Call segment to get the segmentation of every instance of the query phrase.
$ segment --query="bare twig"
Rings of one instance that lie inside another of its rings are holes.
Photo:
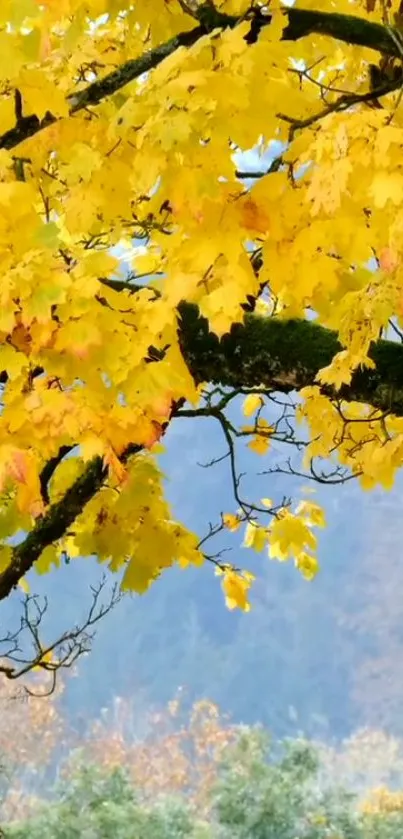
[[[101,602],[101,597],[106,585],[106,579],[104,575],[98,585],[91,587],[92,601],[84,620],[49,643],[44,645],[40,637],[40,627],[44,616],[48,608],[48,601],[46,597],[41,599],[36,595],[26,595],[22,601],[23,611],[18,628],[0,639],[0,645],[6,648],[1,652],[0,665],[0,673],[10,680],[16,680],[36,670],[44,671],[50,675],[50,686],[48,691],[39,694],[25,684],[24,689],[28,694],[36,696],[49,696],[55,689],[58,672],[63,669],[71,668],[79,657],[89,652],[94,635],[94,627],[119,601],[123,595],[115,583],[105,602]]]
[[[314,459],[312,458],[310,462],[309,472],[294,468],[289,458],[283,466],[277,465],[258,473],[260,476],[278,474],[290,475],[313,481],[320,484],[331,485],[343,484],[358,477],[362,472],[353,473],[348,470],[338,466],[327,472],[322,470],[318,472],[314,467]]]
[[[280,112],[276,114],[280,120],[287,122],[290,126],[288,140],[292,141],[296,132],[312,125],[330,114],[347,110],[357,104],[369,102],[380,98],[400,88],[401,88],[401,80],[392,79],[388,81],[382,86],[377,89],[363,93],[346,93],[340,96],[335,102],[328,104],[322,109],[316,113],[304,119],[298,119]]]
[[[276,517],[280,509],[284,508],[284,503],[267,508],[247,501],[240,495],[240,484],[244,474],[237,471],[234,438],[247,436],[252,437],[261,436],[267,438],[273,438],[283,442],[290,442],[294,433],[292,427],[288,425],[288,430],[279,434],[278,430],[280,423],[285,420],[288,424],[289,419],[284,410],[275,424],[268,429],[259,426],[260,411],[257,412],[256,421],[249,431],[237,430],[225,415],[224,410],[234,398],[240,394],[240,388],[229,392],[222,392],[220,388],[216,388],[205,394],[206,406],[196,409],[179,408],[172,416],[179,417],[211,417],[218,421],[222,430],[227,446],[225,454],[211,460],[209,464],[204,464],[203,467],[212,466],[226,459],[229,460],[232,489],[234,497],[243,517],[247,521],[252,521],[256,519],[257,514],[272,517]],[[303,443],[294,439],[294,445],[298,447]],[[220,398],[217,403],[213,399],[219,394]],[[252,392],[262,393],[260,389],[256,389]]]
[[[261,170],[245,171],[236,169],[235,176],[239,179],[259,179],[267,175],[278,171],[284,163],[282,156],[280,155],[272,160],[270,164],[267,169]]]

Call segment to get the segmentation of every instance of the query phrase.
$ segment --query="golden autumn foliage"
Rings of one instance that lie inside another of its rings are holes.
[[[233,437],[246,437],[251,451],[264,458],[271,455],[273,441],[290,442],[278,421],[267,414],[274,393],[300,391],[291,422],[308,431],[302,467],[318,477],[314,464],[323,460],[357,478],[363,488],[390,487],[403,461],[403,405],[402,354],[397,339],[403,326],[403,108],[401,102],[403,57],[400,0],[298,0],[292,8],[278,0],[263,4],[244,0],[3,0],[0,7],[0,428],[0,598],[5,598],[33,567],[43,574],[67,557],[95,555],[114,572],[123,571],[123,588],[144,593],[159,573],[177,562],[183,567],[206,561],[200,538],[174,519],[165,496],[159,458],[165,427],[178,416],[208,415],[219,421],[232,453]],[[279,500],[245,503],[235,491],[234,510],[223,511],[222,526],[232,531],[245,525],[244,545],[280,560],[292,559],[308,580],[318,571],[316,527],[325,525],[321,509],[309,502],[291,506]],[[217,561],[227,606],[247,609],[252,575]],[[279,150],[249,186],[233,152],[257,147],[264,154],[274,139]],[[247,425],[235,430],[224,415],[228,387],[243,395]],[[209,384],[221,387],[221,401],[212,404]]]
[[[202,812],[208,805],[208,799],[224,749],[235,739],[237,730],[212,701],[197,700],[188,711],[183,709],[180,691],[167,707],[145,713],[138,708],[133,697],[115,697],[111,705],[88,723],[85,734],[76,732],[72,721],[64,716],[59,701],[64,686],[59,679],[57,691],[45,698],[27,695],[21,682],[16,693],[15,686],[2,679],[0,691],[1,723],[0,728],[0,781],[1,795],[0,818],[6,821],[18,811],[21,818],[34,812],[56,774],[68,780],[83,749],[86,762],[110,769],[117,767],[125,769],[144,799],[152,799],[166,793],[184,795]],[[38,689],[47,682],[39,674],[28,685]]]
[[[60,681],[55,692],[52,696],[45,699],[25,693],[23,685],[18,687],[3,678],[0,682],[0,785],[2,789],[0,808],[0,819],[6,819],[14,815],[17,807],[19,813],[28,815],[31,808],[35,806],[37,782],[42,785],[44,774],[53,760],[55,752],[63,747],[66,728],[58,703],[63,687]],[[38,674],[26,684],[32,689],[40,690],[46,688],[46,679]]]
[[[403,793],[400,791],[392,791],[385,788],[380,788],[373,791],[366,801],[363,803],[362,808],[363,812],[368,813],[374,813],[379,814],[386,813],[403,812]]]
[[[65,789],[74,778],[78,765],[95,766],[108,771],[118,768],[124,769],[143,803],[154,803],[171,794],[188,801],[199,818],[211,818],[212,794],[220,777],[227,746],[235,745],[247,727],[234,725],[210,700],[198,700],[188,709],[180,690],[166,708],[154,709],[146,713],[137,705],[135,696],[118,697],[93,720],[87,720],[88,728],[79,734],[61,711],[57,695],[39,699],[15,694],[3,679],[0,700],[1,710],[0,745],[2,774],[0,778],[1,794],[0,817],[4,825],[16,818],[23,819],[38,813],[48,799],[56,775]],[[319,758],[320,767],[316,783],[327,789],[345,788],[357,798],[353,808],[366,817],[402,812],[403,792],[391,788],[403,779],[403,741],[383,731],[362,728],[343,741],[333,744],[322,741],[312,743]],[[251,771],[250,759],[256,769],[259,764],[242,749],[232,755],[239,777]],[[312,824],[324,827],[327,822],[322,812],[312,818]],[[59,681],[59,694],[63,689]]]
[[[164,793],[186,795],[197,807],[199,813],[208,806],[208,797],[217,775],[218,766],[225,747],[235,740],[237,728],[230,723],[213,702],[206,700],[196,701],[188,712],[183,711],[179,694],[165,709],[152,712],[138,725],[135,703],[127,697],[116,697],[112,706],[93,723],[85,743],[85,759],[109,768],[122,767],[127,770],[135,786],[147,800]]]
[[[369,790],[386,789],[403,782],[403,744],[401,738],[395,736],[386,729],[365,727],[357,729],[341,742],[333,743],[319,741],[315,744],[321,761],[321,771],[325,782],[335,786],[342,786],[358,795],[364,806],[367,799],[370,795]]]

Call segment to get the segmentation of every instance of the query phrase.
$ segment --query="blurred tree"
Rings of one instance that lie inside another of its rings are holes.
[[[397,839],[403,835],[403,791],[397,791],[393,792],[384,787],[372,791],[362,806],[363,820],[363,830],[365,839]]]
[[[10,839],[88,839],[162,839],[196,839],[194,817],[185,802],[168,798],[149,807],[141,802],[123,770],[117,769],[110,771],[91,765],[78,766],[67,787],[61,786],[57,803],[45,805],[38,814],[27,822],[18,822],[7,827],[5,834]]]
[[[132,699],[116,698],[112,706],[104,712],[99,720],[95,722],[86,739],[83,749],[86,758],[95,764],[110,769],[119,767],[124,769],[145,800],[151,801],[166,793],[183,795],[197,806],[199,812],[204,812],[208,804],[210,790],[217,777],[218,767],[225,747],[235,739],[237,730],[213,703],[206,700],[195,703],[189,712],[182,708],[181,690],[163,711],[153,710],[139,722],[136,712],[136,703]]]
[[[58,700],[64,687],[60,681],[57,690],[51,697],[43,698],[28,694],[26,688],[40,692],[45,681],[44,676],[39,673],[31,675],[30,679],[18,686],[3,679],[0,680],[0,818],[5,818],[17,809],[21,814],[30,812],[31,807],[35,805],[36,796],[48,777],[56,754],[60,753],[66,740],[66,727],[58,706]]]
[[[218,782],[213,792],[213,809],[219,825],[217,836],[221,839],[296,839],[321,839],[333,837],[339,839],[361,839],[358,821],[352,809],[352,797],[337,788],[322,790],[318,783],[319,760],[313,748],[304,740],[285,741],[280,748],[272,749],[266,733],[258,729],[245,729],[238,742],[227,750]]]

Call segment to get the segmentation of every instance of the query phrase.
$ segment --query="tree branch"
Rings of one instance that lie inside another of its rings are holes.
[[[318,371],[329,365],[334,355],[342,349],[335,332],[308,321],[267,319],[247,315],[244,324],[235,324],[221,340],[209,331],[208,322],[201,316],[196,306],[183,302],[178,306],[180,342],[189,370],[197,382],[205,381],[232,387],[265,386],[268,390],[288,392],[314,384]],[[102,458],[96,456],[58,502],[50,506],[46,513],[37,520],[32,530],[21,543],[13,548],[11,564],[0,574],[0,600],[5,598],[32,567],[44,548],[63,537],[90,499],[99,491],[108,474]],[[129,61],[110,74],[68,97],[71,114],[96,104],[142,74],[154,68],[180,47],[190,47],[206,33],[217,27],[236,27],[241,18],[220,14],[211,3],[207,3],[195,29],[178,35],[134,60]],[[359,401],[403,416],[403,346],[389,341],[378,341],[369,352],[376,365],[374,370],[362,370],[355,373],[349,386],[345,386],[336,394],[341,399]],[[316,32],[349,43],[369,47],[388,55],[398,55],[396,42],[387,27],[353,16],[290,8],[283,10],[289,20],[282,37],[287,40],[296,40]],[[0,136],[0,148],[10,149],[57,120],[48,112],[41,121],[34,115],[24,117],[18,114],[16,127]],[[251,12],[251,29],[245,37],[249,44],[258,38],[260,29],[270,23],[271,17],[255,10]],[[63,451],[42,472],[41,487],[46,501],[48,483]],[[132,454],[142,450],[134,442],[121,457],[123,462]],[[322,392],[337,396],[331,388],[322,387]],[[111,285],[111,281],[103,280],[104,284]]]
[[[335,332],[306,320],[284,320],[247,315],[244,324],[234,324],[229,334],[220,339],[210,331],[207,320],[201,316],[196,305],[183,302],[179,306],[179,335],[182,352],[191,373],[197,383],[207,382],[233,388],[263,387],[269,390],[286,393],[315,384],[318,371],[329,365],[336,353],[343,349]],[[46,514],[38,519],[32,530],[21,543],[14,548],[10,564],[0,575],[0,600],[6,598],[24,575],[31,569],[45,547],[62,538],[78,516],[104,483],[108,472],[101,457],[95,457],[58,502],[50,506]],[[403,345],[390,341],[380,340],[371,346],[369,355],[375,363],[375,370],[366,369],[355,372],[350,385],[343,386],[337,393],[330,387],[321,386],[322,392],[341,400],[362,402],[403,417]],[[142,448],[134,443],[121,456],[122,463]]]
[[[290,40],[294,41],[313,33],[325,35],[349,44],[371,48],[383,54],[398,57],[400,53],[396,43],[388,28],[384,25],[369,21],[357,16],[294,8],[290,8],[283,11],[288,15],[288,24],[283,33],[283,40]]]
[[[101,487],[107,475],[107,470],[101,457],[97,456],[90,461],[84,471],[68,489],[58,502],[50,506],[46,514],[38,518],[35,525],[23,541],[13,549],[11,561],[7,568],[0,573],[0,600],[6,598],[19,581],[31,568],[42,552],[44,548],[61,538],[83,510],[85,506],[98,491]],[[140,451],[142,446],[130,445],[119,459],[125,463],[131,455]]]
[[[318,371],[329,365],[335,355],[343,349],[338,340],[337,333],[312,322],[301,320],[282,320],[274,318],[263,318],[252,315],[246,316],[244,324],[234,324],[229,334],[223,336],[221,340],[209,330],[207,319],[201,317],[197,306],[182,302],[179,306],[180,322],[180,341],[183,354],[191,373],[197,382],[207,382],[233,388],[249,388],[259,386],[276,391],[287,393],[314,384]],[[344,386],[337,393],[339,399],[367,403],[382,410],[387,410],[399,416],[403,415],[403,345],[390,341],[380,340],[371,346],[369,354],[376,366],[374,370],[366,369],[354,372],[350,386]],[[332,388],[322,386],[321,391],[335,397],[336,393]]]
[[[207,320],[200,316],[197,306],[183,302],[179,306],[179,338],[184,358],[196,382],[207,382],[233,388],[248,388],[261,386],[269,390],[287,393],[314,384],[318,371],[329,365],[334,355],[342,349],[335,332],[309,321],[262,318],[254,315],[246,316],[244,324],[234,324],[230,332],[220,340],[215,334],[210,332]],[[38,519],[33,529],[21,543],[14,548],[11,563],[0,575],[0,600],[6,598],[19,581],[31,568],[45,547],[62,538],[88,502],[100,489],[108,472],[99,456],[90,461],[85,470],[58,502],[50,506],[45,515]],[[348,401],[359,401],[403,417],[403,345],[389,341],[381,340],[371,346],[369,353],[376,365],[374,370],[367,369],[356,371],[349,386],[344,386],[337,393],[330,387],[320,387],[323,393]],[[122,463],[142,448],[133,443],[122,455]]]
[[[41,472],[39,477],[41,490],[41,495],[44,503],[48,504],[50,500],[49,495],[49,483],[58,466],[66,456],[68,454],[73,450],[74,446],[70,445],[64,445],[59,448],[58,453],[47,461]]]
[[[157,66],[168,56],[172,54],[181,47],[190,47],[205,33],[202,27],[198,27],[188,32],[180,33],[167,41],[135,59],[129,60],[103,78],[92,83],[78,92],[73,93],[67,96],[67,101],[70,106],[70,115],[98,103],[140,76]],[[0,136],[0,148],[10,150],[23,141],[33,136],[59,119],[47,111],[41,121],[36,115],[29,115],[20,118],[15,127],[9,130]]]
[[[50,643],[45,644],[41,641],[39,631],[48,607],[47,597],[41,599],[37,596],[26,595],[22,601],[23,611],[18,628],[0,639],[0,645],[6,646],[0,657],[0,673],[13,681],[35,670],[42,670],[50,675],[49,689],[45,692],[37,692],[25,684],[25,692],[33,696],[48,696],[55,691],[57,675],[60,670],[72,667],[79,657],[89,652],[95,634],[94,627],[104,616],[110,612],[123,596],[116,583],[112,588],[105,602],[100,601],[106,587],[106,578],[104,574],[97,586],[90,586],[92,597],[85,620],[66,631]]]
[[[200,25],[189,31],[181,33],[134,59],[128,61],[101,79],[94,81],[80,91],[70,94],[67,98],[71,115],[83,109],[97,104],[143,74],[158,66],[162,61],[181,47],[190,47],[208,32],[216,28],[235,28],[244,18],[221,13],[209,4],[202,4],[203,15],[199,15]],[[371,48],[385,55],[400,56],[396,41],[387,27],[356,16],[322,12],[313,10],[287,8],[282,11],[288,18],[288,23],[283,32],[283,40],[295,41],[314,33],[328,36],[347,43]],[[41,121],[35,114],[22,116],[18,119],[15,127],[0,135],[0,148],[11,150],[59,119],[47,111]],[[251,27],[244,39],[249,43],[254,43],[258,38],[260,30],[271,23],[271,16],[262,14],[259,10],[251,10]]]

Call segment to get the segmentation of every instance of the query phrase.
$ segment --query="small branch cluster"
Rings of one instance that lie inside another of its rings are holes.
[[[91,586],[92,600],[86,616],[81,623],[66,631],[50,643],[43,643],[40,634],[41,625],[48,608],[48,601],[46,597],[41,598],[36,595],[26,595],[22,601],[22,613],[19,626],[15,631],[9,632],[0,639],[0,673],[13,681],[34,671],[46,672],[50,678],[49,691],[38,694],[25,684],[24,690],[30,695],[50,696],[54,691],[59,670],[71,668],[79,657],[89,652],[94,635],[94,627],[118,603],[122,596],[116,583],[109,593],[106,601],[101,601],[107,580],[104,576],[97,586]]]

